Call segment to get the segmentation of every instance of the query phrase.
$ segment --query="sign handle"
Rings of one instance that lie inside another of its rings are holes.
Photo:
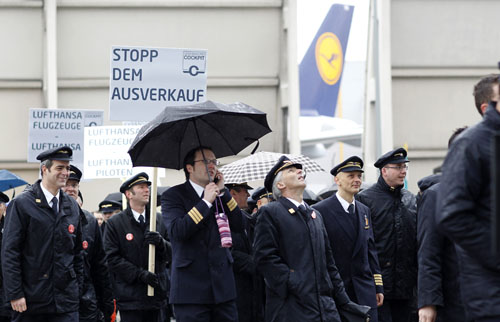
[[[150,210],[150,228],[149,226],[150,231],[156,231],[156,214],[157,192],[157,182],[158,168],[154,166],[153,171],[153,175],[151,187]],[[148,270],[153,273],[155,273],[155,246],[150,244],[149,249]],[[148,284],[147,296],[154,296],[154,288]]]

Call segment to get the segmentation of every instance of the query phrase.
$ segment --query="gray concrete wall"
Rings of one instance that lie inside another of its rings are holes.
[[[496,67],[500,57],[500,2],[492,0],[469,1],[465,0],[393,0],[391,4],[392,82],[394,146],[401,146],[408,143],[410,163],[409,186],[413,193],[417,191],[417,180],[431,173],[433,168],[441,164],[446,153],[448,139],[454,129],[466,125],[473,125],[481,119],[475,108],[472,93],[473,86],[482,76],[498,71]]]
[[[283,42],[282,1],[274,0],[245,1],[241,0],[131,1],[106,0],[91,1],[59,0],[57,14],[58,108],[86,109],[104,109],[105,125],[117,125],[121,123],[108,121],[108,92],[110,51],[112,45],[186,48],[208,48],[208,99],[227,103],[242,101],[267,113],[270,126],[274,132],[261,139],[261,150],[278,151],[282,149],[280,94],[280,73],[285,56]],[[31,182],[38,178],[38,164],[27,163],[28,117],[29,108],[45,107],[42,84],[44,74],[43,51],[43,14],[42,1],[13,0],[0,2],[0,39],[2,43],[0,54],[0,104],[1,118],[0,135],[2,142],[0,152],[0,167],[12,170]],[[121,182],[117,179],[82,181],[81,188],[85,198],[85,208],[93,210],[107,193],[117,191]],[[183,172],[169,171],[167,177],[161,181],[161,185],[174,185],[184,180]],[[249,153],[246,149],[242,154]]]

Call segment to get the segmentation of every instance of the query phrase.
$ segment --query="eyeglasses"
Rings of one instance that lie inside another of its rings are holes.
[[[206,165],[209,165],[210,163],[216,166],[218,166],[220,163],[220,161],[216,159],[208,160],[202,159],[204,160],[196,160],[193,162],[202,162]]]
[[[409,166],[408,168],[408,165],[402,165],[400,166],[387,166],[384,168],[390,168],[395,169],[399,171],[406,170],[408,170]]]

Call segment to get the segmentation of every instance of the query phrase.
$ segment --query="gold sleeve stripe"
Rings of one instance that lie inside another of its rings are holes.
[[[227,202],[227,205],[230,211],[232,211],[236,208],[237,204],[235,200],[233,199],[235,198],[231,198],[231,200]]]
[[[189,212],[188,213],[188,214],[195,223],[196,224],[200,223],[199,222],[199,221],[194,215],[191,211]]]
[[[197,216],[201,222],[202,218],[203,220],[203,215],[201,214],[197,208],[193,207],[192,210]]]
[[[377,286],[383,286],[382,275],[380,274],[373,274],[376,287]]]
[[[203,218],[197,209],[193,207],[188,213],[188,214],[195,223],[196,224],[198,224]]]

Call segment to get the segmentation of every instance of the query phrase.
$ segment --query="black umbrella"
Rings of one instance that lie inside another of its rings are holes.
[[[224,104],[209,101],[189,106],[176,106],[168,107],[154,119],[142,127],[137,135],[128,152],[130,154],[133,166],[148,166],[175,169],[182,169],[185,156],[191,150],[200,146],[209,147],[218,158],[231,155],[235,155],[252,143],[271,131],[267,123],[266,114],[252,107],[242,103]]]
[[[224,104],[207,101],[206,102],[188,106],[175,106],[167,107],[157,116],[153,120],[142,127],[128,150],[133,166],[147,166],[154,167],[153,172],[152,196],[151,203],[156,204],[156,187],[157,167],[176,169],[182,169],[184,159],[188,152],[199,147],[209,147],[218,158],[236,154],[261,137],[271,131],[267,123],[266,114],[254,108],[242,103]],[[149,271],[154,272],[154,245],[149,246]],[[156,212],[151,207],[150,224],[150,231],[156,230]],[[148,285],[148,295],[152,296],[154,289]]]

